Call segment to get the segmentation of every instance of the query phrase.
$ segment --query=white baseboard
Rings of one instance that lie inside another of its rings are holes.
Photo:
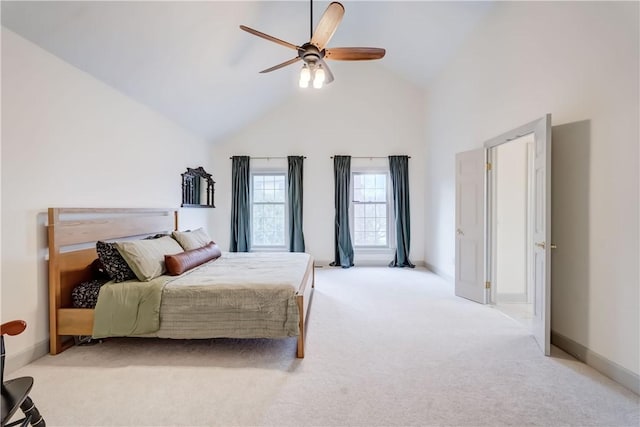
[[[596,353],[586,347],[555,331],[551,331],[551,343],[566,352],[608,377],[634,392],[640,395],[640,376],[637,374]]]
[[[16,354],[11,352],[10,346],[7,350],[7,353],[5,361],[5,373],[9,374],[46,355],[49,351],[49,340],[48,338]]]
[[[448,282],[452,284],[454,283],[454,277],[444,272],[444,271],[433,265],[425,262],[425,267],[429,270],[436,274]]]

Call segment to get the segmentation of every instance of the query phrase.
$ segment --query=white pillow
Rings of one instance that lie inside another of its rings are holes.
[[[140,281],[148,281],[165,273],[166,269],[165,264],[165,255],[173,255],[184,251],[180,245],[170,236],[166,236],[157,239],[126,241],[116,243],[116,247],[131,269]]]
[[[205,246],[213,241],[202,227],[195,230],[182,232],[178,231],[174,231],[172,234],[173,238],[181,245],[184,250],[191,250],[198,249]]]

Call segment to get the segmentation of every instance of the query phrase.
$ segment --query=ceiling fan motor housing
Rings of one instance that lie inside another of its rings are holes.
[[[320,59],[324,58],[325,54],[325,49],[319,50],[318,47],[311,43],[304,43],[298,50],[298,55],[303,61],[309,65],[315,65]]]

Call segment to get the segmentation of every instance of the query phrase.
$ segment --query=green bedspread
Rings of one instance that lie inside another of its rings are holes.
[[[160,326],[160,309],[163,287],[172,279],[167,276],[161,276],[148,282],[141,282],[134,280],[117,283],[111,282],[104,285],[101,289],[95,311],[93,330],[93,338],[139,335],[157,331]]]

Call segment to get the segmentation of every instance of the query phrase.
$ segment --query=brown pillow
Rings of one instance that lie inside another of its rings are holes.
[[[168,274],[173,276],[182,274],[182,273],[211,260],[219,258],[221,256],[221,252],[218,246],[213,242],[210,243],[200,248],[187,251],[173,255],[165,255],[165,263]]]

